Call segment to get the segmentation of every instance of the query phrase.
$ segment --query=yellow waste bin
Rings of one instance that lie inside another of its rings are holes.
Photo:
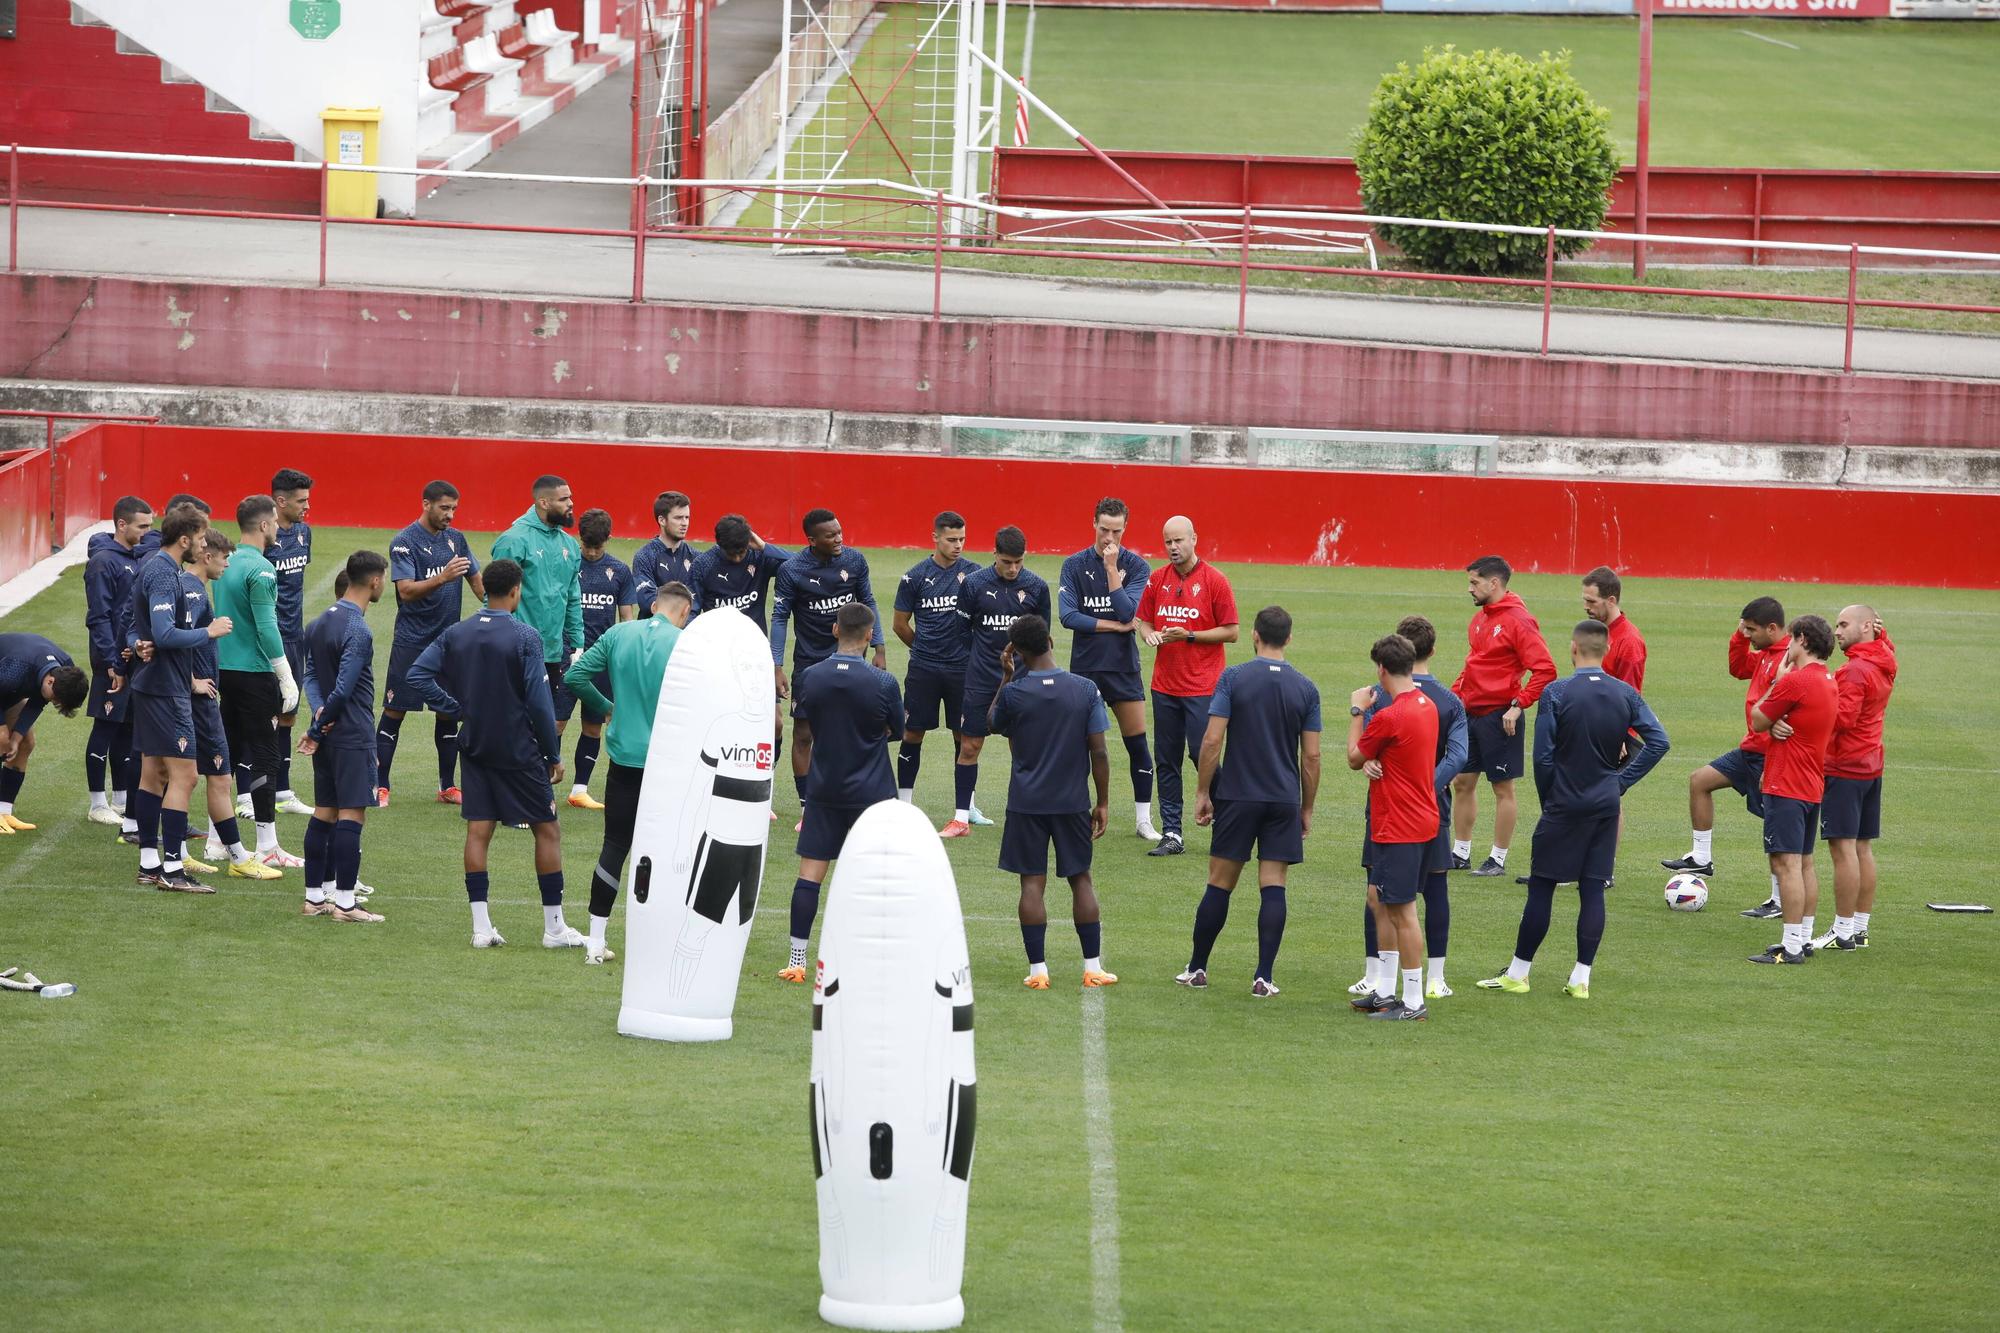
[[[383,115],[379,108],[330,107],[323,110],[324,160],[332,167],[327,182],[327,212],[332,217],[376,217],[378,210],[378,180],[373,173],[338,171],[341,166],[375,165],[378,160],[379,123]]]

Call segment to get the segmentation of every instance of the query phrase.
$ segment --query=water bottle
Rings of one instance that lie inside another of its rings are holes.
[[[76,986],[72,983],[54,983],[43,986],[38,993],[41,998],[62,998],[75,994]]]

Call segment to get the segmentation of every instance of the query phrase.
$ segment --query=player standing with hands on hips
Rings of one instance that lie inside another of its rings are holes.
[[[1469,595],[1477,609],[1468,626],[1468,654],[1453,688],[1466,710],[1469,740],[1467,765],[1454,781],[1453,828],[1453,869],[1470,869],[1471,840],[1476,822],[1478,781],[1483,773],[1495,796],[1492,853],[1471,873],[1484,878],[1503,874],[1518,815],[1514,782],[1526,773],[1524,716],[1557,673],[1536,621],[1518,595],[1508,590],[1512,567],[1498,555],[1488,555],[1467,565]]]

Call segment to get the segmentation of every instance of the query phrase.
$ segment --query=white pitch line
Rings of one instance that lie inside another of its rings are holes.
[[[1091,989],[1082,998],[1083,1103],[1086,1151],[1089,1159],[1091,1216],[1092,1326],[1101,1333],[1115,1333],[1122,1328],[1118,1191],[1103,991]]]
[[[1774,37],[1747,30],[1735,30],[1742,35],[1761,41],[1796,51],[1802,49],[1798,46]]]

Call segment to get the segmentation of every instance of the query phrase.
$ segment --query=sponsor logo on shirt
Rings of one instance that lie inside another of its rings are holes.
[[[807,609],[813,612],[831,615],[853,600],[852,593],[843,593],[836,596],[824,597],[807,603]]]
[[[1157,608],[1157,618],[1164,620],[1195,620],[1201,618],[1202,608],[1176,605],[1163,605]]]
[[[926,611],[951,611],[956,609],[956,595],[946,594],[938,596],[921,599],[919,605],[920,609]]]

